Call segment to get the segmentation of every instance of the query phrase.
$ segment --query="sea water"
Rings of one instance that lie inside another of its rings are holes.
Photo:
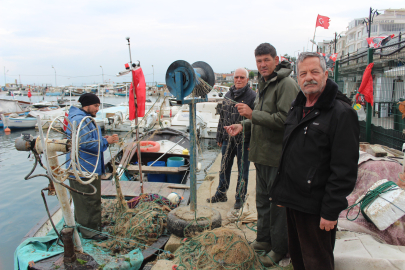
[[[13,269],[13,257],[16,247],[20,244],[22,239],[37,222],[47,215],[41,195],[41,189],[47,187],[49,182],[47,178],[43,177],[38,177],[28,180],[23,179],[31,170],[34,164],[34,159],[33,155],[29,156],[29,152],[21,152],[16,150],[14,145],[15,139],[21,136],[21,133],[28,133],[35,137],[40,134],[34,129],[28,129],[13,131],[8,135],[5,134],[3,128],[0,128],[0,270]],[[202,165],[202,169],[197,176],[197,185],[203,181],[209,168],[219,152],[215,140],[201,140],[200,145],[202,151],[199,155],[199,161]],[[50,210],[59,205],[56,196],[47,196],[47,192],[45,191],[47,203]],[[104,102],[114,104],[119,104],[126,101],[125,97],[104,97]],[[38,165],[33,174],[42,174],[46,171]],[[32,96],[32,102],[40,102],[44,97],[37,96]],[[14,98],[25,101],[29,101],[28,97],[24,96],[19,96]],[[45,97],[46,101],[56,101],[57,97]],[[106,159],[110,156],[108,149],[104,154]],[[0,98],[12,99],[12,97],[4,96],[0,96]],[[115,132],[110,131],[103,135],[110,135]],[[118,133],[121,138],[127,133]],[[112,148],[113,155],[118,149]],[[154,102],[155,97],[147,97]]]

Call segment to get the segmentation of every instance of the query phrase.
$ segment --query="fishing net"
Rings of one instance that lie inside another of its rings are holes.
[[[129,208],[124,210],[116,199],[102,199],[102,227],[104,233],[108,233],[111,237],[107,240],[100,243],[95,244],[108,250],[113,254],[118,254],[123,255],[137,248],[144,249],[156,242],[160,236],[167,234],[167,214],[176,207],[165,198],[156,194],[144,194],[128,201]]]
[[[175,258],[173,262],[177,265],[177,269],[199,269],[203,270],[224,269],[239,269],[243,270],[252,269],[264,269],[256,254],[245,239],[241,237],[232,230],[224,228],[220,228],[205,232],[185,242],[174,254]]]

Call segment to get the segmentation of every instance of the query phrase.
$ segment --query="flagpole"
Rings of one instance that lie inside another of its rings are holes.
[[[311,52],[313,52],[313,48],[315,40],[315,37],[317,25],[315,28],[314,35],[312,41],[314,41],[310,43],[312,43],[312,47]]]
[[[138,117],[138,109],[137,98],[136,94],[135,89],[134,79],[132,71],[132,59],[130,45],[130,39],[128,36],[127,38],[129,49],[130,61],[130,65],[132,80],[133,92],[134,96],[135,112],[135,116],[136,136],[137,147],[136,145],[137,156],[139,169],[139,176],[140,182],[141,194],[145,193],[144,192],[143,184],[142,171],[141,157],[140,148],[139,136]]]

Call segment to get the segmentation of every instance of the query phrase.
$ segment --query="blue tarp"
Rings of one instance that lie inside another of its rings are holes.
[[[56,244],[57,236],[54,230],[51,230],[47,236],[30,238],[26,240],[18,246],[14,254],[14,270],[24,270],[28,269],[29,263],[31,261],[35,262],[63,253],[63,247]],[[134,250],[127,254],[119,257],[113,257],[109,255],[109,252],[104,251],[101,247],[94,245],[94,241],[81,238],[83,248],[84,252],[92,256],[99,265],[104,265],[104,270],[120,269],[125,270],[137,270],[140,268],[143,261],[143,256],[141,250],[139,249]],[[56,228],[59,232],[63,227],[64,221],[63,219],[57,224]],[[122,258],[125,260],[117,260],[117,258]]]

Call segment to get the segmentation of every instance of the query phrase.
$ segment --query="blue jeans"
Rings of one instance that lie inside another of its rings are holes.
[[[244,200],[246,195],[248,182],[249,168],[250,163],[248,159],[248,154],[249,142],[241,143],[236,144],[234,140],[229,141],[224,141],[222,145],[222,155],[221,166],[219,174],[219,185],[217,189],[217,196],[226,196],[226,193],[229,187],[231,173],[234,159],[235,155],[237,157],[238,173],[238,180],[236,189],[236,193],[235,197],[236,201]]]

